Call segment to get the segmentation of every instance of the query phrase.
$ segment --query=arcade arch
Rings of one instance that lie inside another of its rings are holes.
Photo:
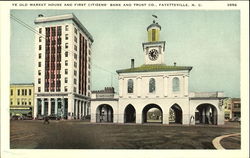
[[[210,124],[217,125],[218,115],[216,114],[218,114],[217,110],[215,106],[211,104],[199,104],[201,105],[197,106],[195,113],[195,124]]]
[[[124,114],[124,122],[127,123],[135,123],[136,119],[136,111],[133,105],[129,104],[125,109]]]
[[[181,107],[177,104],[175,104],[171,106],[169,112],[169,123],[175,123],[182,124],[183,113]]]
[[[106,104],[102,104],[98,106],[96,110],[96,122],[113,122],[113,109],[110,105]]]
[[[163,115],[163,113],[161,107],[155,104],[150,104],[146,105],[143,109],[142,114],[142,122],[145,123],[162,123]]]

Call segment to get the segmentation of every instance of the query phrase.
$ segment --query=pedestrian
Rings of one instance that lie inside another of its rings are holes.
[[[45,123],[49,124],[49,120],[48,116],[45,116],[44,119],[44,125]]]

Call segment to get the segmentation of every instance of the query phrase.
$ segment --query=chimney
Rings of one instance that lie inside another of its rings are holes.
[[[134,68],[134,59],[131,59],[131,68]]]
[[[38,17],[44,17],[44,15],[43,14],[39,14]]]
[[[174,62],[174,66],[176,66],[176,62]]]

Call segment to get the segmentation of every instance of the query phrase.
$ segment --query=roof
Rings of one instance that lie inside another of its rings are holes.
[[[124,73],[141,72],[148,72],[165,71],[176,71],[187,70],[189,71],[193,68],[190,66],[168,66],[164,64],[151,65],[147,65],[145,64],[139,67],[132,68],[126,69],[117,70],[116,72],[119,73]]]
[[[9,84],[12,86],[15,85],[19,85],[17,86],[21,85],[19,86],[24,85],[29,85],[33,86],[35,84],[33,83],[13,83]]]
[[[50,22],[58,21],[69,20],[73,20],[78,26],[87,36],[91,41],[92,42],[94,41],[92,36],[88,31],[82,24],[76,16],[72,13],[70,14],[61,15],[46,17],[39,17],[35,19],[34,23],[36,24]]]
[[[148,30],[152,27],[158,27],[161,31],[161,26],[157,23],[153,23],[147,27],[147,31]]]

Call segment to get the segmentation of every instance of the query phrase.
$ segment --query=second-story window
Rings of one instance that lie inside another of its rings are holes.
[[[133,81],[134,80],[130,79],[129,78],[128,83],[127,89],[128,93],[133,93],[133,89],[134,85],[133,86]]]
[[[178,77],[174,77],[172,81],[172,88],[173,92],[177,92],[180,91],[179,78]]]
[[[149,83],[149,93],[154,93],[156,88],[154,87],[156,87],[155,83],[156,85],[155,80],[154,78],[150,78]]]

